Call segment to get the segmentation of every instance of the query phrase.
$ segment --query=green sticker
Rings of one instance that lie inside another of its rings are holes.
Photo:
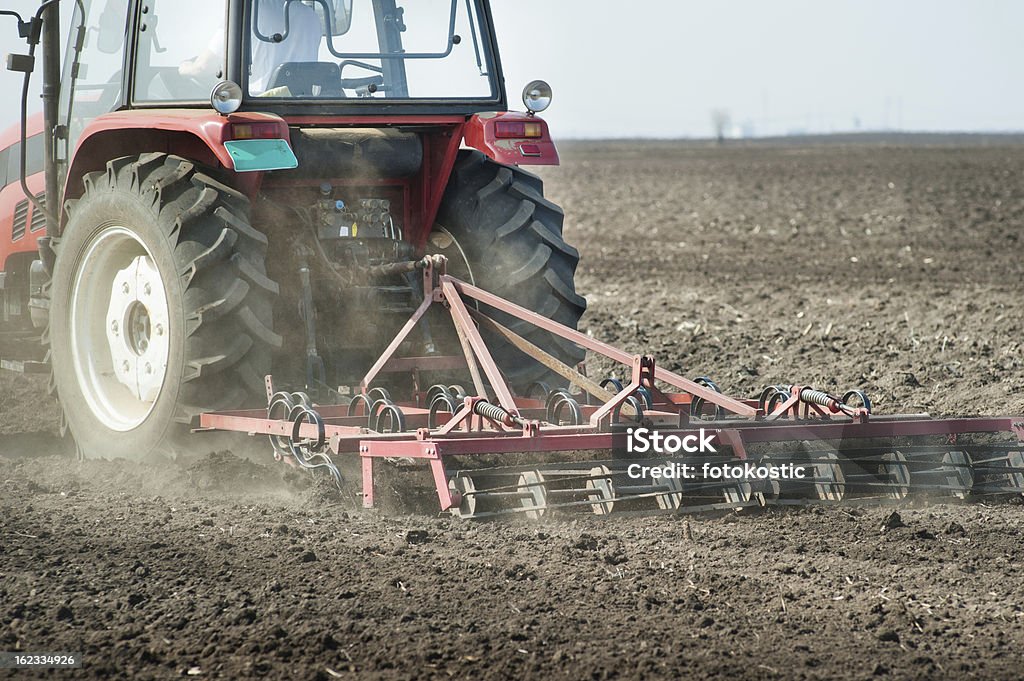
[[[287,141],[280,139],[252,139],[227,141],[223,144],[233,159],[235,172],[268,171],[273,170],[292,169],[298,167],[298,161]]]

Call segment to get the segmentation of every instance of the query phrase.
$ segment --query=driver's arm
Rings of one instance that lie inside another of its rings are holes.
[[[225,51],[225,45],[224,28],[219,28],[211,38],[202,53],[192,59],[183,61],[179,66],[178,71],[180,75],[194,78],[206,76],[215,77],[222,69]]]

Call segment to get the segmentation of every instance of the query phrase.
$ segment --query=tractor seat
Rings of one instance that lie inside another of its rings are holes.
[[[341,98],[345,96],[341,84],[341,77],[340,70],[337,64],[325,62],[287,62],[275,68],[269,83],[268,91],[286,86],[293,97],[308,97]]]

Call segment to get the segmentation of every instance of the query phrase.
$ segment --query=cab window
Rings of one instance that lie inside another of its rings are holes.
[[[206,101],[217,83],[224,78],[225,66],[226,40],[225,33],[226,3],[213,0],[144,0],[139,27],[139,47],[136,68],[134,100],[141,102],[179,101],[183,102]]]

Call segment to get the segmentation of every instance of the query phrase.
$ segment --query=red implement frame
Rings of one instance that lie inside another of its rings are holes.
[[[467,368],[473,379],[475,395],[468,397],[452,412],[435,413],[444,423],[432,423],[430,410],[418,393],[413,400],[394,403],[403,415],[405,432],[381,432],[371,428],[375,415],[349,405],[316,406],[322,424],[268,418],[265,410],[202,413],[199,427],[324,442],[334,456],[356,453],[361,457],[364,507],[374,506],[374,459],[403,457],[428,462],[442,510],[460,506],[461,494],[449,488],[445,457],[612,449],[624,440],[622,428],[612,426],[637,425],[638,395],[646,391],[646,407],[642,408],[643,424],[658,428],[664,437],[710,436],[712,444],[729,447],[737,459],[747,459],[747,445],[770,442],[944,436],[953,440],[961,433],[1002,433],[1024,442],[1024,417],[933,419],[926,415],[872,416],[868,409],[847,407],[835,398],[826,406],[802,398],[810,389],[789,385],[791,395],[767,413],[759,401],[733,398],[657,366],[653,357],[629,354],[445,274],[445,258],[436,256],[423,260],[424,301],[360,382],[363,396],[368,394],[375,379],[383,373],[458,366]],[[545,409],[545,401],[515,396],[507,385],[477,325],[491,329],[601,402],[579,405],[577,425],[556,425]],[[630,368],[630,383],[614,395],[466,303],[480,303],[534,325]],[[432,305],[446,306],[462,342],[463,357],[396,357],[396,352]],[[698,399],[715,408],[717,420],[705,420],[690,410]],[[482,415],[478,407],[485,402],[490,409]],[[268,376],[268,396],[274,391]],[[663,392],[655,381],[670,387]]]

